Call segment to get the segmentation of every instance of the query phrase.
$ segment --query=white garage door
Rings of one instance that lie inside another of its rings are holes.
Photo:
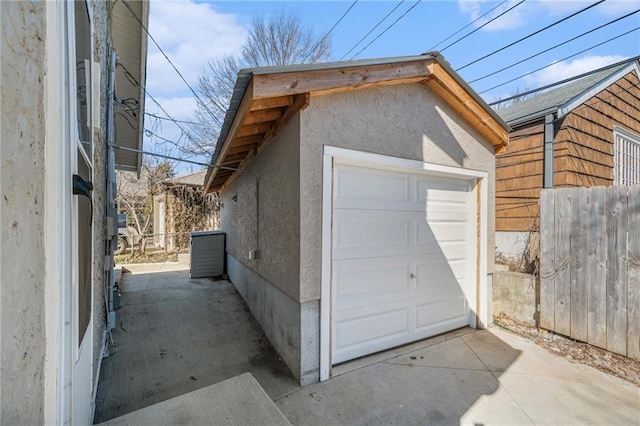
[[[476,243],[477,239],[475,181],[453,179],[336,163],[333,175],[332,273],[332,290],[331,343],[333,364],[431,336],[470,324],[470,313],[466,295],[475,290]]]

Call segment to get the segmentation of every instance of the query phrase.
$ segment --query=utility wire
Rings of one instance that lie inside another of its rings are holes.
[[[119,61],[115,64],[123,69],[125,74],[132,84],[136,87],[140,87],[146,96],[148,96],[160,109],[168,118],[168,120],[172,121],[181,131],[185,135],[189,138],[191,138],[189,132],[185,131],[178,121],[172,117],[158,101],[147,91],[146,86],[139,83],[128,70],[125,65]]]
[[[492,106],[533,93],[548,89],[565,83],[569,82],[612,68],[628,63],[635,61],[640,60],[640,55],[627,59],[593,70],[565,79],[540,87],[533,89],[505,98],[489,103],[487,105]]]
[[[621,17],[615,19],[572,38],[548,48],[528,57],[496,71],[490,73],[481,77],[475,79],[468,82],[468,84],[471,84],[502,72],[529,60],[548,52],[573,41],[584,36],[594,32],[607,26],[640,12],[640,9],[638,9]]]
[[[477,93],[481,94],[505,85],[514,81],[532,74],[541,70],[552,66],[558,63],[566,60],[605,44],[629,34],[636,31],[640,29],[640,26],[633,29],[604,41],[595,45],[589,47],[578,52],[568,56],[560,60],[539,68],[504,82]],[[520,93],[519,96],[523,96]]]
[[[202,123],[200,123],[189,121],[174,119],[161,116],[148,112],[145,111],[144,114],[157,119],[170,121],[174,122],[187,124],[192,125],[197,125],[201,127]]]
[[[444,52],[445,50],[461,41],[479,30],[494,21],[498,19],[512,10],[524,3],[527,0],[522,0],[506,10],[477,28],[463,36],[459,38],[442,49],[441,48],[440,52]]]
[[[211,116],[218,125],[222,124],[220,120],[209,108],[187,81],[182,74],[173,63],[155,39],[148,30],[141,20],[136,14],[128,3],[128,0],[122,0],[124,5],[127,7],[135,19],[137,20],[141,27],[159,50],[168,62],[173,68],[187,86],[192,93],[196,99]],[[221,107],[215,100],[211,99],[214,104],[223,111],[227,110]]]
[[[472,25],[501,6],[509,0],[503,0],[502,2],[474,20],[458,30],[450,35],[446,38],[439,42],[427,51],[432,51],[438,46],[448,40],[462,31],[468,27]]]
[[[606,0],[599,0],[599,1],[571,14],[544,27],[519,39],[492,52],[470,62],[460,67],[455,70],[457,72],[487,58],[488,58],[504,50],[517,44],[553,27],[578,15],[604,2]]]
[[[331,28],[316,44],[307,54],[302,60],[303,63],[320,44],[326,40],[326,39],[337,26],[344,18],[355,5],[357,4],[359,0],[354,0],[352,4],[349,7],[342,15],[338,20]]]
[[[389,30],[391,28],[419,4],[420,4],[422,0],[418,0],[415,4],[408,9],[399,17],[384,30],[357,53],[350,58],[350,60],[352,60],[365,50],[373,43]]]
[[[407,0],[402,0],[394,7],[380,20],[378,22],[370,31],[366,34],[348,51],[338,60],[341,61],[359,45],[380,25],[399,7]],[[506,1],[508,0],[503,0]]]

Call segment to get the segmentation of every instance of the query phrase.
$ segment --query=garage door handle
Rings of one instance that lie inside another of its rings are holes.
[[[410,277],[411,279],[415,279],[417,277],[412,273],[411,272]]]

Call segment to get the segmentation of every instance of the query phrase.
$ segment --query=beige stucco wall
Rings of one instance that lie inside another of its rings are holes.
[[[495,222],[494,188],[495,184],[495,149],[452,110],[444,101],[422,84],[412,84],[364,89],[323,96],[312,96],[309,107],[300,113],[301,144],[300,152],[300,220],[300,298],[302,302],[319,299],[321,287],[322,162],[324,145],[328,145],[408,159],[488,172],[488,272],[493,273]]]
[[[227,233],[227,252],[256,272],[295,300],[299,300],[300,290],[299,282],[300,224],[300,178],[299,119],[297,115],[285,127],[278,137],[271,141],[261,153],[247,164],[246,172],[239,173],[237,178],[226,188],[221,197],[221,229]],[[249,260],[249,250],[259,249],[259,260]],[[256,221],[256,201],[259,202],[259,222]],[[258,201],[256,198],[256,177],[258,181]],[[256,236],[256,225],[259,230],[259,242]]]
[[[0,374],[0,424],[42,424],[44,420],[44,390],[43,385],[45,352],[44,295],[45,270],[44,265],[44,201],[45,179],[44,160],[45,122],[44,118],[45,64],[45,3],[2,2],[0,4],[0,198],[0,327],[1,331],[0,348],[1,365]]]
[[[93,268],[94,272],[93,293],[93,322],[94,332],[93,353],[94,357],[93,366],[93,378],[97,380],[104,341],[104,331],[106,324],[105,302],[104,298],[107,281],[104,269],[106,247],[105,232],[106,227],[107,205],[106,195],[107,175],[106,165],[107,161],[107,140],[106,135],[107,125],[108,79],[109,75],[108,68],[111,35],[109,25],[109,10],[111,6],[108,2],[97,0],[92,0],[93,14],[92,24],[94,33],[93,40],[93,61],[100,63],[100,121],[99,128],[94,128],[93,161],[93,177],[94,189],[93,194],[94,234],[93,249],[94,255]]]

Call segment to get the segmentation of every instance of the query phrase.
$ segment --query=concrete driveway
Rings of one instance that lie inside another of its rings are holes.
[[[135,269],[122,280],[123,305],[118,311],[118,327],[112,331],[116,345],[111,357],[104,359],[96,404],[96,422],[104,421],[165,401],[172,407],[179,403],[188,407],[209,387],[249,372],[291,423],[314,425],[403,424],[438,425],[471,424],[475,425],[564,424],[640,425],[640,388],[584,365],[565,360],[512,333],[496,328],[480,331],[467,328],[336,366],[330,380],[300,388],[280,361],[239,295],[228,281],[191,279],[181,265],[155,265]],[[214,418],[221,406],[199,402],[204,418]]]
[[[276,404],[292,424],[322,425],[327,424],[386,424],[453,425],[457,424],[480,425],[578,424],[629,425],[640,424],[640,389],[626,382],[589,367],[563,359],[512,333],[496,328],[483,331],[464,329],[392,351],[359,360],[334,368],[334,377],[328,381],[307,386],[277,400]]]

